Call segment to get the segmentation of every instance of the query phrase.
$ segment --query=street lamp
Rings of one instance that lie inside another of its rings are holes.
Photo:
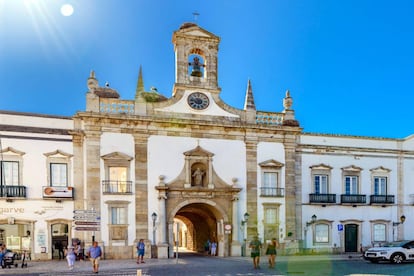
[[[151,216],[152,217],[153,227],[153,245],[157,244],[156,243],[155,232],[156,231],[155,227],[155,223],[157,218],[157,215],[154,211]]]
[[[311,218],[311,221],[307,222],[306,221],[306,226],[304,228],[304,247],[306,250],[307,246],[307,235],[308,227],[316,222],[317,218],[317,217],[314,213]]]
[[[405,222],[406,218],[403,214],[400,218],[400,222],[393,222],[393,226],[398,226],[399,224],[403,224]]]
[[[243,233],[244,241],[242,249],[242,256],[245,256],[246,254],[246,244],[247,240],[246,229],[247,226],[246,226],[250,215],[246,212],[243,217],[244,218],[241,222],[241,224],[243,227]]]
[[[306,225],[307,227],[315,223],[317,218],[318,217],[314,214],[313,216],[312,214],[311,221],[307,222],[306,221]]]
[[[157,215],[154,211],[151,216],[152,217],[153,227],[153,236],[151,249],[152,255],[151,257],[153,258],[157,258],[156,249],[156,232],[155,223],[157,219]]]
[[[400,218],[400,221],[398,222],[393,222],[393,239],[395,242],[395,227],[397,227],[399,225],[404,223],[406,219],[406,218],[403,214]]]

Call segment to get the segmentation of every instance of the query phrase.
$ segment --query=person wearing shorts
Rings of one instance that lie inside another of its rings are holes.
[[[143,258],[145,254],[145,244],[143,239],[140,239],[138,243],[137,244],[136,249],[137,247],[137,264],[141,262],[141,263],[145,263],[143,259]]]
[[[260,267],[260,253],[262,246],[262,245],[257,235],[256,235],[250,243],[249,247],[251,248],[251,256],[253,260],[253,264],[255,269],[259,269]]]
[[[89,248],[88,252],[88,256],[92,264],[93,271],[94,273],[98,273],[99,265],[99,261],[102,254],[102,250],[101,249],[99,245],[98,247],[98,242],[94,241],[92,246]]]

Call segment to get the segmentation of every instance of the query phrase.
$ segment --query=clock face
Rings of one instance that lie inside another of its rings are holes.
[[[187,101],[190,107],[196,110],[202,110],[208,107],[209,103],[209,98],[204,94],[199,92],[196,92],[192,93],[188,96]]]

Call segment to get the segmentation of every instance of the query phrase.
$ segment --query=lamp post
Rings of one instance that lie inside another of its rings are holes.
[[[311,221],[307,222],[306,221],[306,225],[307,227],[315,223],[317,218],[317,217],[314,213],[311,218]]]
[[[307,235],[308,227],[315,223],[317,219],[317,217],[314,213],[311,218],[311,221],[306,222],[306,226],[304,228],[304,247],[306,250],[307,246]]]
[[[242,246],[242,256],[246,256],[246,249],[247,235],[246,231],[247,225],[248,220],[250,215],[246,212],[243,217],[243,221],[242,219],[241,224],[243,228],[243,236],[244,242]]]
[[[156,249],[157,251],[156,242],[156,230],[155,223],[157,219],[157,215],[154,211],[151,216],[153,224],[153,236],[151,248],[152,256],[150,257],[155,258],[157,258]]]
[[[404,223],[406,219],[407,218],[403,215],[400,217],[400,221],[398,222],[393,222],[393,239],[395,242],[395,227],[398,227],[399,225]]]

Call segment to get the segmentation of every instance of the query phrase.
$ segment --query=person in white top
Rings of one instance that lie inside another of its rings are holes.
[[[74,266],[74,263],[76,259],[75,250],[74,252],[74,247],[71,245],[70,244],[67,248],[65,253],[69,269],[72,270],[73,270]]]
[[[211,254],[212,256],[216,256],[217,245],[216,241],[213,241],[211,244]]]

